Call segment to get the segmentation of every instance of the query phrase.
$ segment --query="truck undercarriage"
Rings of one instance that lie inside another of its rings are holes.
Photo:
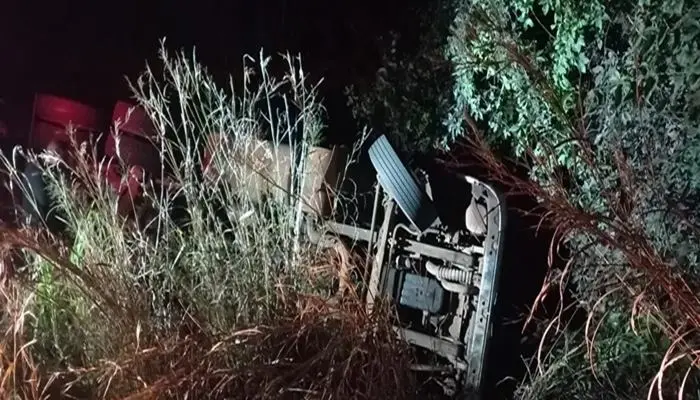
[[[320,245],[330,243],[335,236],[366,246],[372,260],[364,278],[366,302],[369,309],[380,298],[390,301],[397,310],[398,320],[395,330],[400,336],[420,350],[422,364],[413,366],[417,371],[430,372],[440,382],[447,396],[464,399],[480,398],[492,327],[492,316],[497,295],[505,226],[505,204],[499,192],[488,184],[466,175],[457,176],[471,188],[471,202],[466,208],[463,229],[451,229],[440,220],[431,193],[430,179],[424,173],[421,180],[408,171],[383,135],[370,147],[370,158],[377,174],[377,183],[370,227],[366,228],[326,220],[320,222],[309,214],[307,228],[310,239]]]

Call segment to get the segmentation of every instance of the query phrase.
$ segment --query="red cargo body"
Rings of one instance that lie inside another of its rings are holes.
[[[68,99],[46,94],[38,94],[35,98],[32,125],[29,141],[29,145],[36,150],[43,150],[52,140],[69,144],[70,140],[67,129],[70,124],[74,129],[75,140],[79,143],[90,140],[94,135],[102,132],[105,128],[105,121],[103,115],[96,109],[87,105]]]

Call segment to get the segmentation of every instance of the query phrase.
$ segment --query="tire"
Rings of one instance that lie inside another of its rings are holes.
[[[405,166],[389,142],[385,135],[381,135],[372,145],[369,150],[369,157],[377,173],[379,183],[382,187],[394,200],[412,224],[422,232],[429,228],[437,218],[437,213],[433,205],[414,177]]]

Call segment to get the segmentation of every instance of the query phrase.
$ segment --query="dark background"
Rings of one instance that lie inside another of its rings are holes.
[[[324,78],[323,94],[334,128],[352,132],[352,123],[341,91],[348,84],[372,78],[379,64],[381,40],[391,29],[417,35],[417,22],[411,7],[420,1],[376,0],[237,0],[221,1],[125,0],[118,2],[75,0],[50,1],[2,0],[0,7],[0,99],[4,100],[4,119],[9,123],[13,136],[21,139],[28,129],[33,95],[42,92],[68,97],[109,111],[116,100],[131,97],[124,77],[136,78],[143,69],[147,60],[156,61],[159,40],[165,37],[169,49],[196,49],[198,58],[216,76],[225,78],[226,74],[240,74],[243,54],[258,55],[261,47],[269,54],[284,50],[302,54],[303,64],[313,79]]]

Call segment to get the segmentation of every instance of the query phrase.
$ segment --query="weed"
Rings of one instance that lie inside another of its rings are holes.
[[[2,391],[25,399],[71,394],[81,397],[126,398],[376,398],[381,395],[397,398],[407,397],[414,390],[408,371],[410,352],[391,332],[388,311],[368,315],[360,301],[351,295],[342,301],[329,302],[334,281],[351,258],[322,254],[306,238],[303,221],[310,200],[305,194],[311,167],[309,160],[322,135],[323,108],[317,99],[316,86],[308,83],[299,58],[283,55],[288,71],[280,80],[267,73],[272,57],[246,58],[242,84],[221,90],[194,57],[182,53],[168,54],[163,43],[158,72],[151,65],[131,86],[139,104],[148,112],[159,133],[153,144],[159,148],[161,169],[144,176],[143,204],[131,203],[127,215],[117,209],[118,198],[103,178],[109,165],[87,146],[74,143],[71,161],[17,152],[1,161],[14,186],[26,191],[14,154],[51,161],[39,163],[66,229],[59,233],[42,228],[3,229],[0,233],[4,252],[21,252],[27,262],[18,268],[16,278],[5,283],[7,315],[2,324],[7,333],[2,345]],[[281,99],[282,109],[270,107],[271,99]],[[213,156],[206,163],[203,155],[214,146]],[[202,165],[212,168],[203,174]]]

